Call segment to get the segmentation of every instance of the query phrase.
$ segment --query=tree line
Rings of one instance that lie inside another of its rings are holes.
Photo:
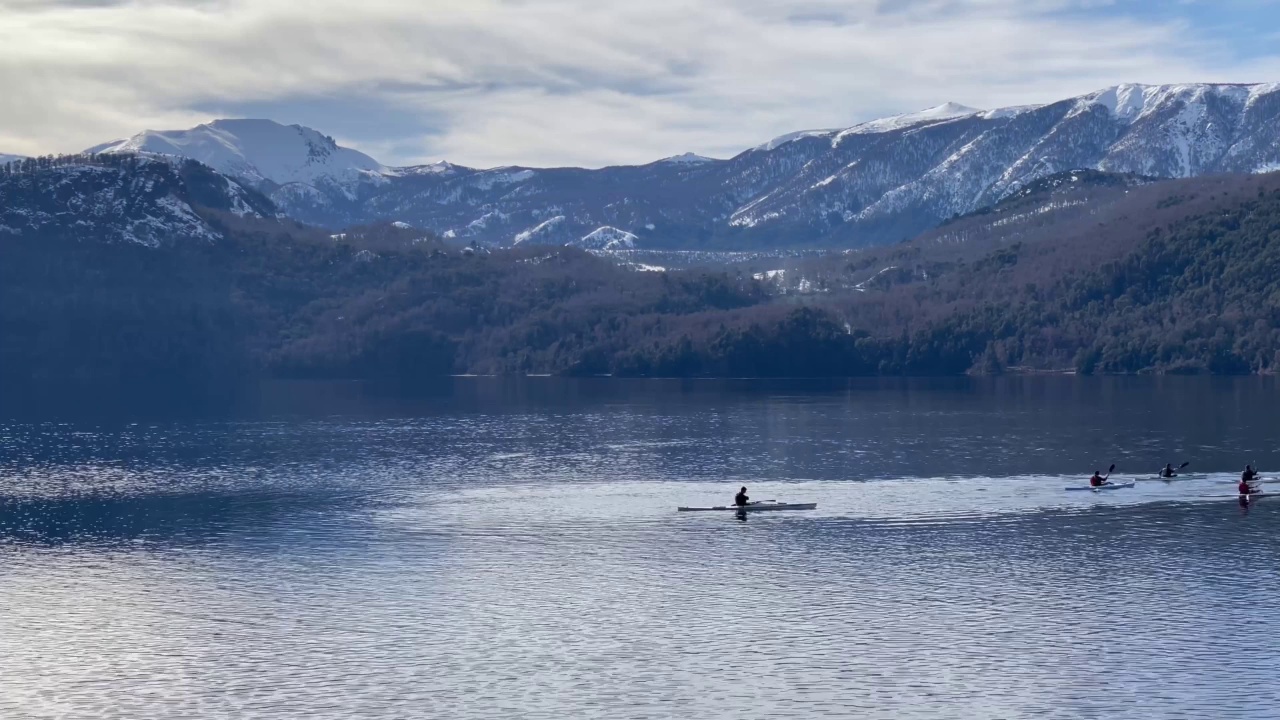
[[[217,384],[253,377],[410,379],[455,373],[739,377],[986,374],[1032,370],[1071,370],[1082,373],[1273,373],[1280,362],[1280,190],[1261,190],[1249,198],[1225,197],[1211,211],[1161,227],[1112,250],[1107,260],[1095,265],[1064,262],[1072,251],[1049,243],[1001,245],[973,260],[919,261],[936,272],[889,273],[861,291],[780,296],[748,275],[721,269],[640,273],[572,247],[533,247],[488,251],[455,247],[421,231],[385,225],[334,235],[286,221],[200,209],[223,240],[155,248],[100,242],[66,232],[0,237],[0,384],[47,382]]]

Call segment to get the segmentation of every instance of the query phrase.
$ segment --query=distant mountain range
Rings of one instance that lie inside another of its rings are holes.
[[[265,120],[220,120],[185,131],[151,132],[88,149],[93,153],[174,156],[193,159],[270,198],[280,211],[300,221],[334,229],[394,220],[459,241],[491,245],[532,243],[676,249],[709,248],[757,249],[814,246],[862,247],[909,239],[949,219],[997,202],[1029,184],[1065,170],[1088,169],[1158,178],[1178,178],[1220,173],[1261,173],[1280,169],[1280,84],[1238,85],[1189,84],[1161,86],[1123,85],[1041,106],[980,110],[950,103],[916,113],[867,122],[846,129],[793,132],[723,161],[687,154],[644,165],[596,169],[506,167],[478,170],[444,162],[412,167],[389,167],[314,130]]]
[[[450,373],[754,377],[925,375],[1073,370],[1083,373],[1275,373],[1280,367],[1280,342],[1274,299],[1280,295],[1280,174],[1235,173],[1171,180],[1148,174],[1073,169],[1010,187],[1001,201],[944,221],[906,244],[844,252],[667,252],[693,258],[683,269],[657,273],[637,235],[611,224],[572,239],[596,252],[545,246],[572,231],[575,215],[566,208],[517,234],[514,248],[489,251],[447,243],[402,221],[387,221],[337,232],[292,221],[260,190],[282,166],[254,166],[262,181],[231,177],[195,160],[130,151],[29,159],[0,168],[0,389],[7,395],[38,383],[170,384],[177,388],[218,388],[259,375],[380,379],[397,383]],[[782,141],[771,153],[810,141],[812,137]],[[392,171],[356,169],[386,181]],[[667,164],[630,172],[663,172]]]

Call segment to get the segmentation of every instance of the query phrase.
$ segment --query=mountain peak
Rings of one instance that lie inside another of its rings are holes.
[[[162,131],[147,130],[128,139],[89,148],[89,153],[150,153],[192,158],[221,172],[245,178],[253,182],[280,185],[295,183],[312,184],[328,181],[344,185],[358,179],[363,173],[381,173],[388,169],[380,163],[359,151],[340,146],[330,137],[310,128],[299,125],[284,125],[267,119],[219,119],[184,130]]]
[[[460,172],[468,172],[472,169],[441,160],[433,163],[395,168],[387,170],[387,174],[401,176],[451,176]]]
[[[660,163],[692,165],[701,164],[715,161],[715,159],[689,152],[665,158],[657,162]]]
[[[914,115],[922,117],[950,117],[974,114],[982,111],[981,110],[958,103],[949,101],[940,105],[919,112]]]

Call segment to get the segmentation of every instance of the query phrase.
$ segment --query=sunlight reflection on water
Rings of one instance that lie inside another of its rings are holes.
[[[718,718],[1275,717],[1278,695],[1268,683],[1280,650],[1267,631],[1265,611],[1279,601],[1280,500],[1241,510],[1230,497],[1231,468],[1223,461],[1195,480],[1100,494],[1063,492],[1097,433],[1148,435],[1124,446],[1191,447],[1196,436],[1244,431],[1084,426],[1074,409],[1043,416],[1001,404],[953,407],[948,399],[871,397],[869,410],[843,396],[782,396],[751,402],[680,395],[603,406],[353,417],[169,421],[121,428],[7,421],[0,428],[0,717],[403,718]],[[819,502],[817,511],[752,515],[675,513],[676,505],[724,504],[741,483],[757,498]],[[1003,472],[1021,448],[1038,448],[1027,474]]]

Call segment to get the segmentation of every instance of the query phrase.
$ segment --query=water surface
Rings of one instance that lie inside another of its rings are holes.
[[[1278,389],[1268,380],[1026,378],[1005,380],[824,383],[652,382],[464,379],[412,396],[347,385],[275,385],[220,407],[8,407],[0,423],[0,717],[55,718],[715,718],[1276,717],[1272,673],[1280,657],[1265,620],[1279,601],[1280,500],[1241,508],[1229,494],[1244,461],[1277,469]],[[1191,481],[1096,494],[1063,491],[1114,461],[1124,479],[1189,459],[1202,474]],[[723,504],[744,483],[755,499],[817,501],[817,512],[751,515],[675,513],[676,505]]]

